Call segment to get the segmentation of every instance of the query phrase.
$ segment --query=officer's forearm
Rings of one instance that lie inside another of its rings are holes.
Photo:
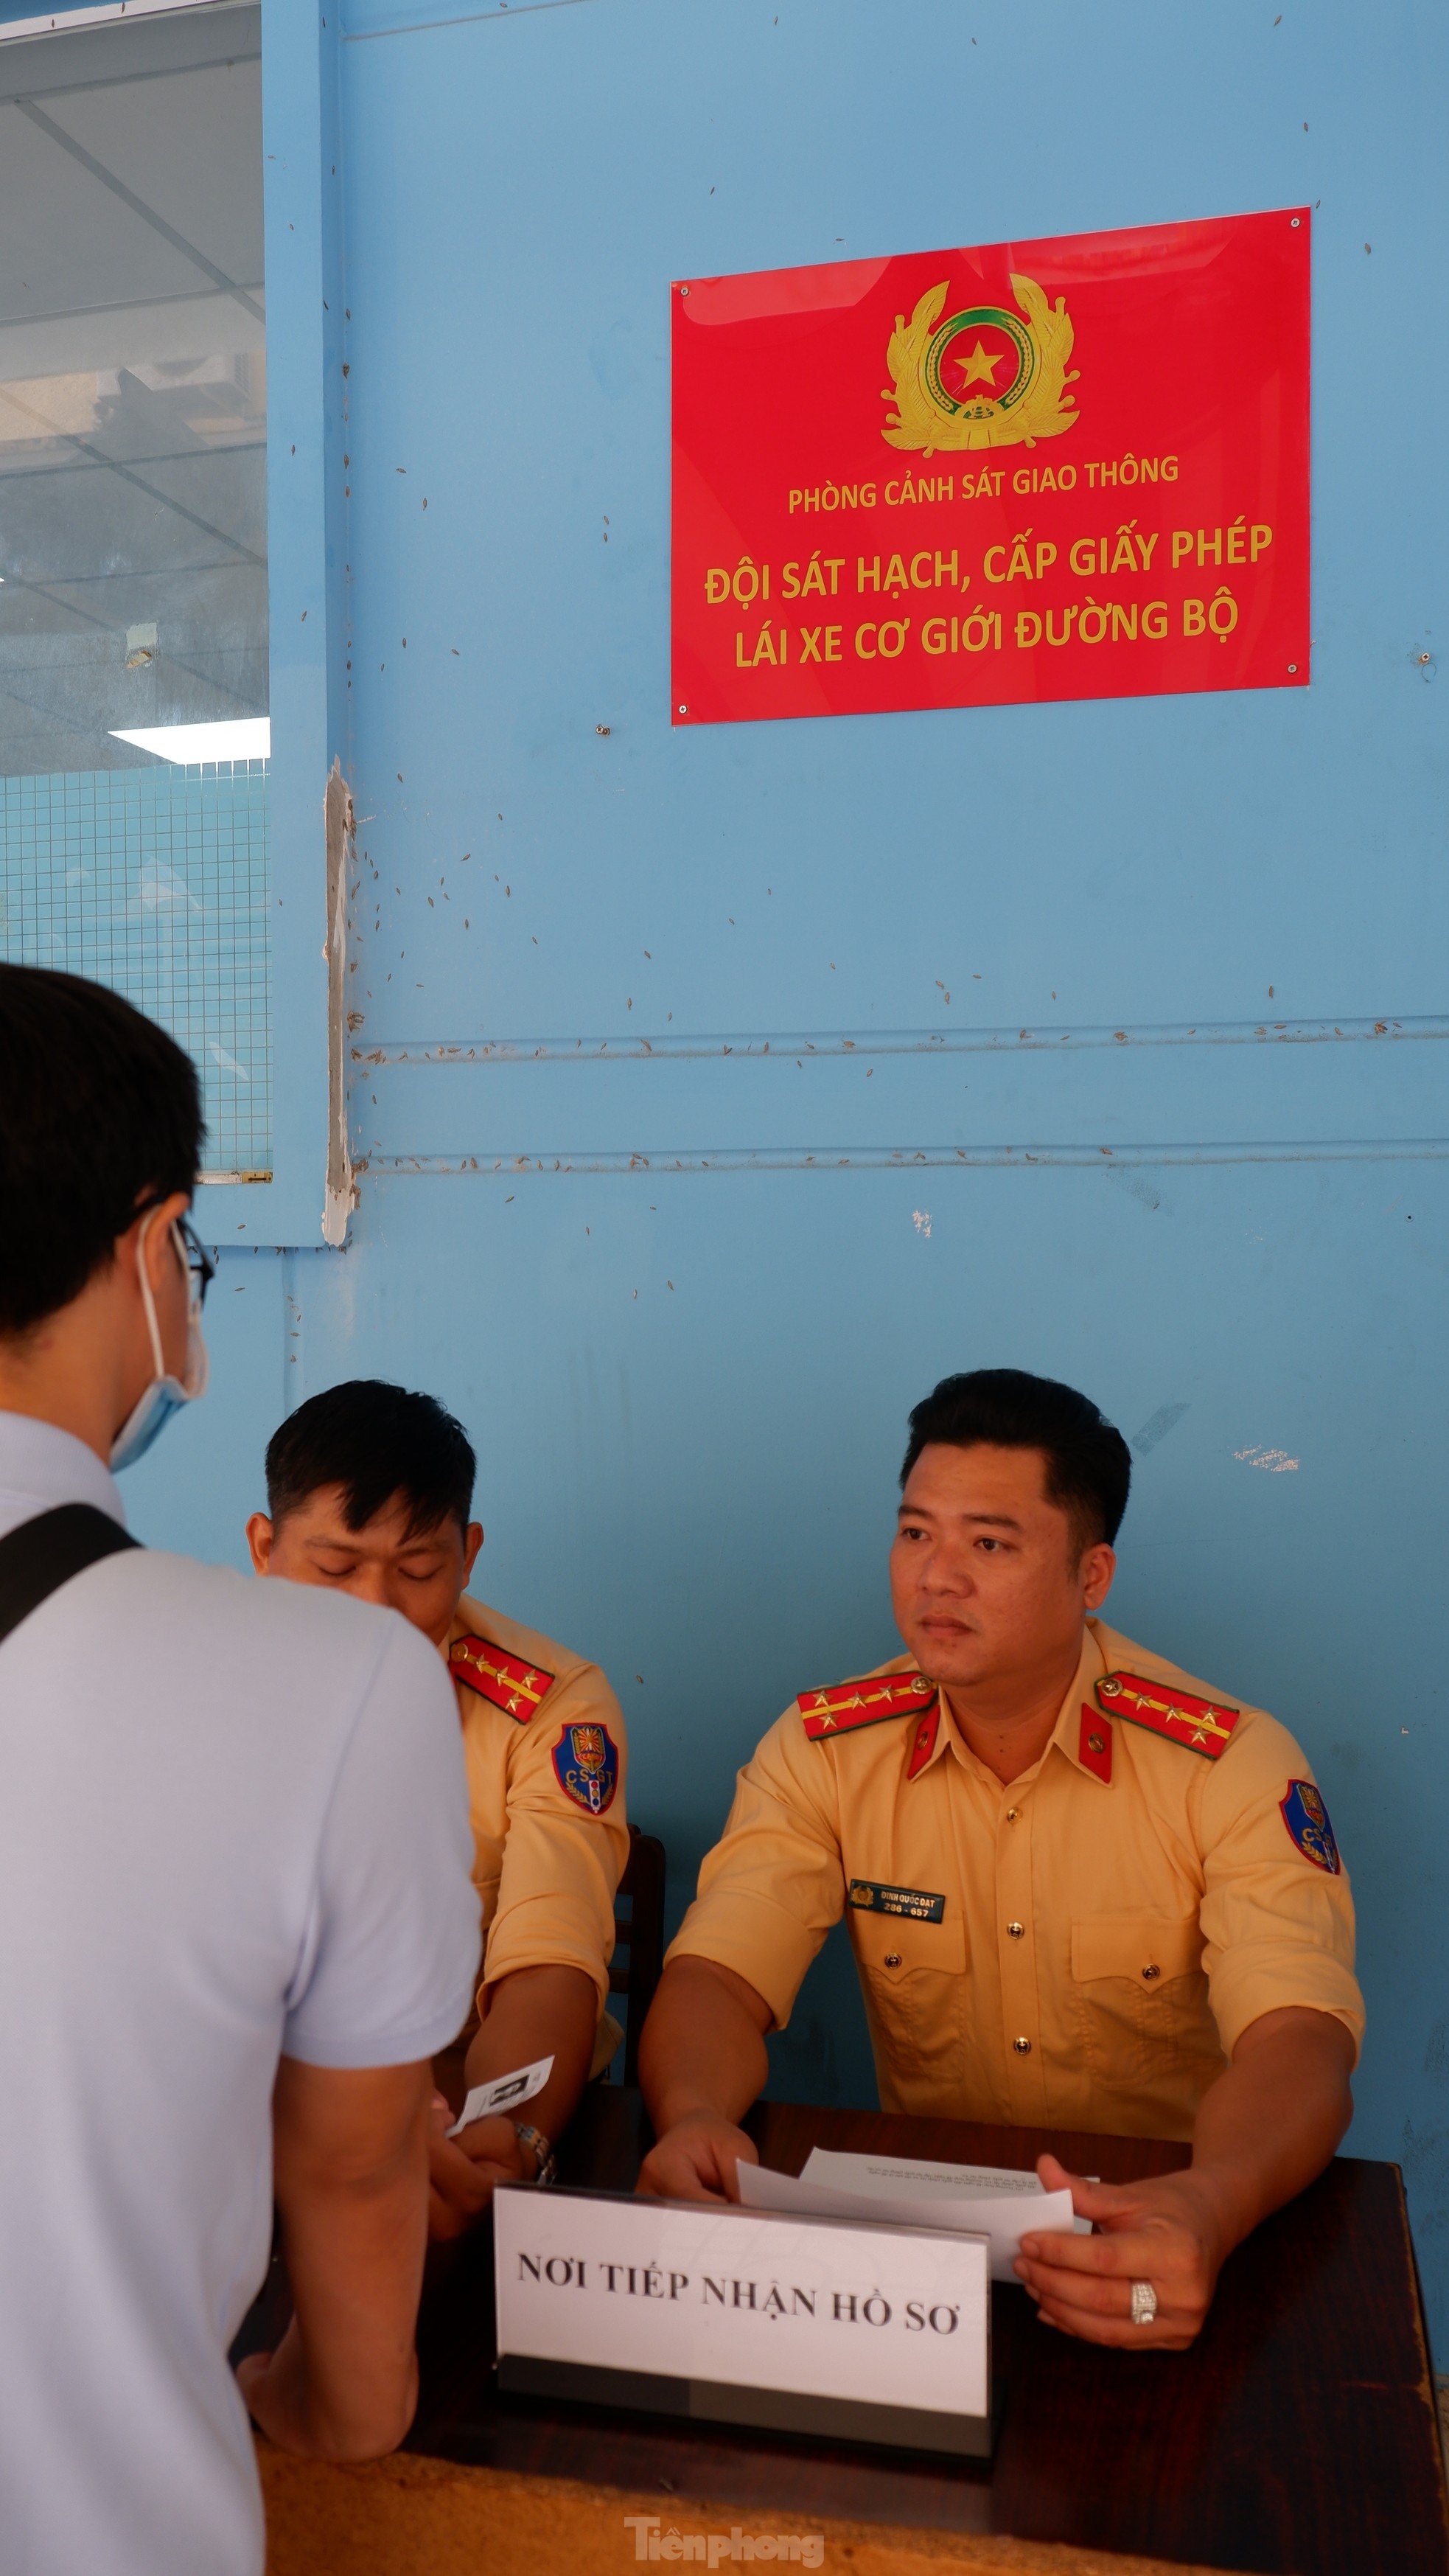
[[[470,2089],[551,2054],[556,2061],[549,2082],[519,2114],[552,2141],[561,2137],[576,2107],[592,2061],[598,2018],[598,1996],[593,1980],[579,1968],[548,1964],[515,1970],[488,1989],[488,2013],[468,2049],[465,2078]]]
[[[736,2124],[761,2091],[769,2070],[764,2035],[773,2022],[770,2007],[750,1984],[730,1970],[700,1957],[684,1956],[666,1966],[640,2042],[640,2080],[656,2134],[662,2136],[680,2120],[703,2111]]]
[[[1209,2197],[1227,2253],[1267,2216],[1312,2182],[1334,2153],[1351,2117],[1352,2038],[1344,2025],[1327,2012],[1295,2006],[1264,2015],[1241,2035],[1229,2068],[1204,2097],[1194,2132],[1192,2179]]]

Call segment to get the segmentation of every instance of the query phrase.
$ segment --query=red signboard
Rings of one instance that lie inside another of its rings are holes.
[[[673,699],[676,724],[1308,683],[1310,214],[1295,209],[1216,220],[677,283],[673,288]]]

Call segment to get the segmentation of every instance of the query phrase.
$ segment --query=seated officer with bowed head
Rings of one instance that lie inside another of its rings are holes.
[[[1037,2170],[1101,2231],[1026,2236],[1017,2270],[1046,2321],[1099,2343],[1185,2347],[1203,2323],[1224,2258],[1266,2215],[1305,2187],[1331,2158],[1351,2115],[1349,2080],[1363,2026],[1348,1886],[1323,1801],[1297,1743],[1271,1716],[1192,1678],[1101,1622],[1131,1470],[1127,1446],[1087,1399],[1056,1382],[996,1369],[945,1379],[913,1413],[891,1569],[893,1611],[907,1650],[860,1679],[800,1695],[744,1766],[723,1838],[702,1865],[698,1896],[672,1946],[642,2042],[641,2074],[657,2137],[640,2188],[683,2197],[737,2197],[736,2161],[756,2154],[737,2124],[767,2075],[765,2033],[785,2023],[806,1968],[832,1924],[847,1912],[885,2109],[998,2123],[1192,2140],[1190,2168],[1127,2188],[1091,2185],[1044,2156]]]
[[[430,1396],[368,1380],[345,1383],[306,1401],[275,1433],[265,1455],[269,1513],[253,1515],[246,1534],[258,1574],[340,1589],[399,1611],[446,1656],[461,1720],[485,1943],[479,2029],[468,2050],[466,2080],[470,2088],[552,2054],[554,2073],[519,2121],[497,2114],[447,2138],[451,2115],[438,2096],[430,2152],[430,2228],[434,2238],[457,2235],[485,2208],[497,2180],[551,2175],[551,2144],[565,2128],[593,2066],[607,2062],[620,2033],[604,2011],[614,1937],[613,1899],[629,1851],[623,1792],[625,1737],[619,1704],[600,1668],[464,1594],[484,1533],[470,1518],[476,1460],[461,1425]]]

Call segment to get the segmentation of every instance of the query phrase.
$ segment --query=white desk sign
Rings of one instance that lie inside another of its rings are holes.
[[[503,2186],[493,2201],[500,2388],[514,2393],[572,2398],[859,2441],[986,2457],[991,2447],[989,2244],[985,2238],[924,2228],[637,2198],[610,2193]]]

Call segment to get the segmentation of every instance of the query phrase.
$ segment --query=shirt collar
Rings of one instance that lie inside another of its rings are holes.
[[[1082,1759],[1082,1715],[1085,1708],[1095,1718],[1098,1714],[1094,1685],[1108,1669],[1105,1653],[1099,1640],[1098,1623],[1090,1620],[1086,1625],[1078,1668],[1064,1702],[1046,1752],[1055,1746],[1083,1776],[1094,1779],[1099,1786],[1105,1785],[1100,1771],[1093,1771]]]
[[[0,1534],[58,1505],[73,1502],[90,1503],[125,1528],[126,1515],[119,1488],[109,1470],[84,1442],[51,1422],[0,1409]]]
[[[490,1614],[483,1605],[465,1592],[459,1597],[442,1650],[446,1660],[454,1646],[463,1638],[486,1635],[484,1624]]]
[[[1023,1777],[1030,1780],[1038,1774],[1054,1747],[1061,1751],[1077,1770],[1101,1783],[1100,1774],[1090,1771],[1081,1759],[1081,1712],[1084,1704],[1095,1709],[1095,1683],[1108,1668],[1104,1651],[1098,1640],[1097,1622],[1087,1621],[1078,1666],[1062,1704],[1053,1732],[1036,1764]],[[962,1760],[973,1760],[963,1738],[958,1733],[943,1690],[937,1702],[941,1718],[931,1752],[914,1776],[918,1776],[943,1756],[949,1742]]]
[[[959,1754],[961,1749],[943,1690],[938,1684],[935,1701],[927,1706],[924,1714],[912,1726],[909,1777],[914,1781],[944,1757],[949,1744],[955,1744]],[[903,1668],[908,1671],[915,1667],[908,1664]]]

